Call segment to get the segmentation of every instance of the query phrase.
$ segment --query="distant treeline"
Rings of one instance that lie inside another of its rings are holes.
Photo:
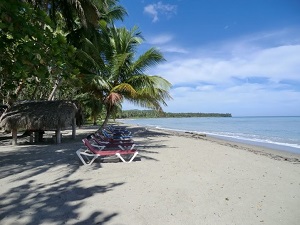
[[[193,117],[231,117],[233,116],[229,113],[172,113],[168,112],[162,113],[158,113],[157,111],[151,110],[124,110],[119,116],[119,118],[168,118]]]

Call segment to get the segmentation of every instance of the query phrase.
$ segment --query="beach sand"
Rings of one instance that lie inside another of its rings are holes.
[[[0,151],[0,224],[75,224],[144,225],[165,224],[175,225],[179,224],[196,225],[234,225],[298,225],[300,220],[300,156],[206,137],[190,133],[179,133],[134,126],[129,127],[134,133],[134,140],[138,145],[139,159],[129,164],[121,163],[100,163],[96,160],[91,166],[83,166],[74,152],[82,146],[81,139],[96,130],[96,127],[81,127],[75,140],[70,140],[71,131],[64,131],[62,144],[21,144],[17,146],[8,145],[8,142],[1,142]]]

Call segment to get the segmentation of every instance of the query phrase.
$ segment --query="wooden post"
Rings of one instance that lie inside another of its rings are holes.
[[[38,142],[43,142],[43,137],[44,131],[42,130],[41,129],[38,133]]]
[[[17,129],[12,129],[12,145],[17,145]]]
[[[30,131],[30,138],[29,139],[30,143],[33,143],[34,137],[32,136],[34,136],[32,131]]]
[[[75,139],[76,137],[76,118],[74,117],[72,121],[72,139]]]
[[[38,131],[34,131],[34,142],[37,143],[39,142],[39,132]]]
[[[61,128],[57,128],[56,133],[56,144],[60,144],[61,142]]]

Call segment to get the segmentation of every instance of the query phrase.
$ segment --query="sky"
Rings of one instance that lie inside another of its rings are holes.
[[[140,47],[138,55],[150,48],[154,47],[161,51],[167,61],[147,70],[148,75],[158,75],[168,80],[172,85],[170,92],[173,99],[167,102],[168,106],[163,111],[171,112],[230,113],[234,116],[300,116],[300,0],[164,0],[160,1],[146,0],[119,0],[120,5],[124,6],[128,13],[121,25],[131,29],[134,25],[138,26],[145,40]],[[122,109],[141,109],[125,102]]]

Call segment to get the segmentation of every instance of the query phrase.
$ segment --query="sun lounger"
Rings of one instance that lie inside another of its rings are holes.
[[[108,149],[110,150],[105,149],[105,146],[94,146],[90,143],[88,139],[87,140],[86,138],[82,140],[85,145],[88,149],[84,149],[80,148],[80,149],[76,151],[76,153],[81,161],[84,165],[91,165],[98,157],[102,157],[117,156],[121,161],[125,163],[129,163],[132,162],[138,153],[137,150],[133,149],[128,150],[116,149]],[[127,162],[124,158],[125,156],[129,156],[130,157]]]
[[[107,130],[103,129],[102,128],[102,133],[105,137],[109,139],[120,140],[127,140],[132,138],[132,136],[128,135],[120,134],[108,133]]]
[[[96,138],[102,142],[113,143],[122,143],[131,144],[129,143],[133,144],[134,143],[133,139],[114,139],[105,137],[101,131],[99,130],[95,132],[94,135]]]
[[[133,150],[136,145],[132,142],[123,143],[121,142],[104,142],[95,137],[94,133],[93,135],[92,133],[90,136],[89,134],[89,139],[88,139],[92,145],[98,147],[105,146],[106,149],[113,148],[118,148],[118,147],[123,150]]]
[[[112,134],[119,135],[132,136],[132,133],[125,128],[123,127],[114,127],[111,125],[107,125],[105,129],[110,133]]]

